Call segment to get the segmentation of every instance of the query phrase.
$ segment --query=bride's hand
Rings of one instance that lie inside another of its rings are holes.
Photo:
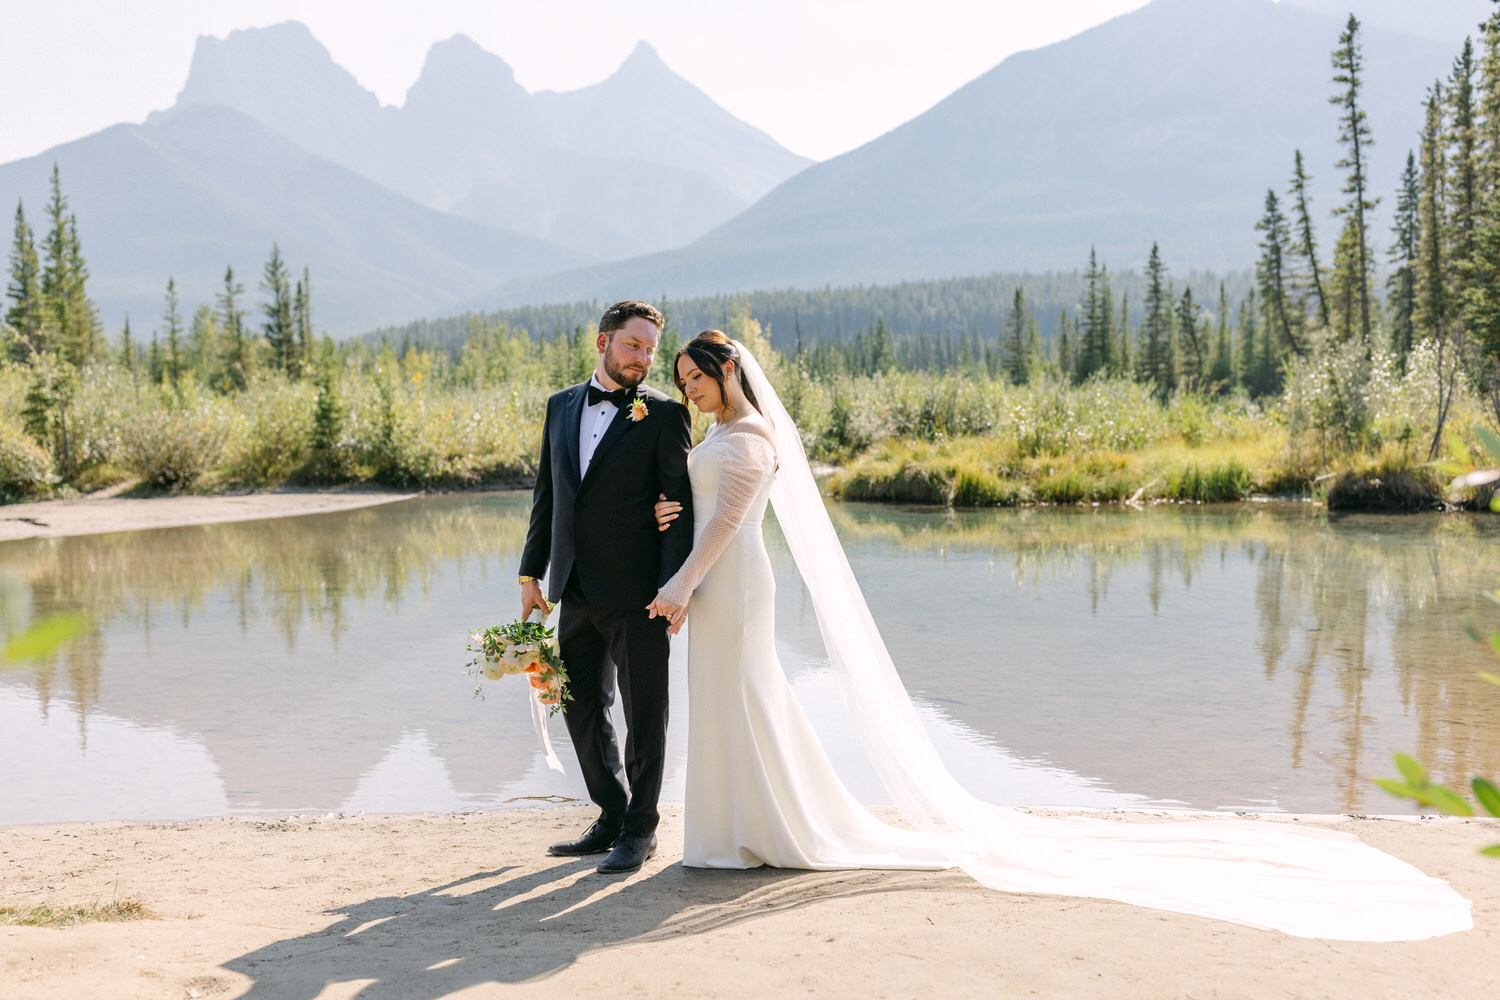
[[[676,635],[687,615],[688,605],[679,605],[658,595],[647,608],[649,618],[662,617],[669,619],[668,635]]]
[[[677,518],[679,513],[682,509],[682,504],[667,499],[664,494],[660,494],[659,499],[654,508],[654,513],[658,526],[658,531],[666,531],[671,522]]]

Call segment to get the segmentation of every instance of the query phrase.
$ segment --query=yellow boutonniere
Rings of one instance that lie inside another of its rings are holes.
[[[645,398],[638,396],[631,400],[629,404],[628,416],[631,421],[638,422],[644,419],[649,413]]]

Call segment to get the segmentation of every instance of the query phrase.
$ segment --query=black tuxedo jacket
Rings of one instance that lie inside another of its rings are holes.
[[[576,573],[576,583],[591,606],[616,610],[645,609],[660,588],[682,565],[693,546],[692,497],[685,460],[691,445],[688,407],[643,384],[636,391],[649,411],[641,421],[631,421],[628,409],[620,409],[599,441],[585,476],[580,476],[579,427],[587,394],[587,382],[556,392],[548,401],[529,528],[519,574],[547,579],[548,599],[559,600],[571,574]],[[653,510],[660,493],[683,505],[682,513],[666,532],[658,531]]]

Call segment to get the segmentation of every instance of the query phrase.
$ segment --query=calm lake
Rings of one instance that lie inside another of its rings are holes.
[[[1474,677],[1495,661],[1463,632],[1466,616],[1500,627],[1500,610],[1483,597],[1500,579],[1500,518],[1457,516],[1333,516],[1308,504],[969,511],[834,503],[834,517],[876,619],[942,753],[969,788],[998,804],[1407,812],[1367,781],[1393,772],[1392,751],[1412,750],[1444,779],[1500,771],[1500,691]],[[8,632],[45,613],[82,610],[91,630],[44,665],[0,671],[0,824],[261,813],[449,811],[584,798],[560,718],[550,731],[569,774],[550,772],[542,761],[518,679],[485,682],[485,701],[462,671],[467,630],[514,617],[519,598],[513,577],[527,521],[529,493],[428,497],[344,514],[0,544],[0,623]],[[772,526],[782,662],[840,769],[865,802],[884,798],[862,761],[823,658],[815,620],[790,558]],[[686,686],[681,659],[674,661],[675,718],[664,798],[681,799],[686,735]]]

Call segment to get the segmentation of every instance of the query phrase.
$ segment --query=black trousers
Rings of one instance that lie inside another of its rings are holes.
[[[571,580],[564,593],[558,628],[560,651],[569,676],[570,699],[563,712],[590,798],[601,808],[603,823],[643,837],[654,833],[659,821],[658,803],[663,777],[668,716],[668,671],[669,643],[666,618],[648,618],[645,608],[625,611],[592,607]],[[623,766],[609,712],[619,688],[627,729]]]

